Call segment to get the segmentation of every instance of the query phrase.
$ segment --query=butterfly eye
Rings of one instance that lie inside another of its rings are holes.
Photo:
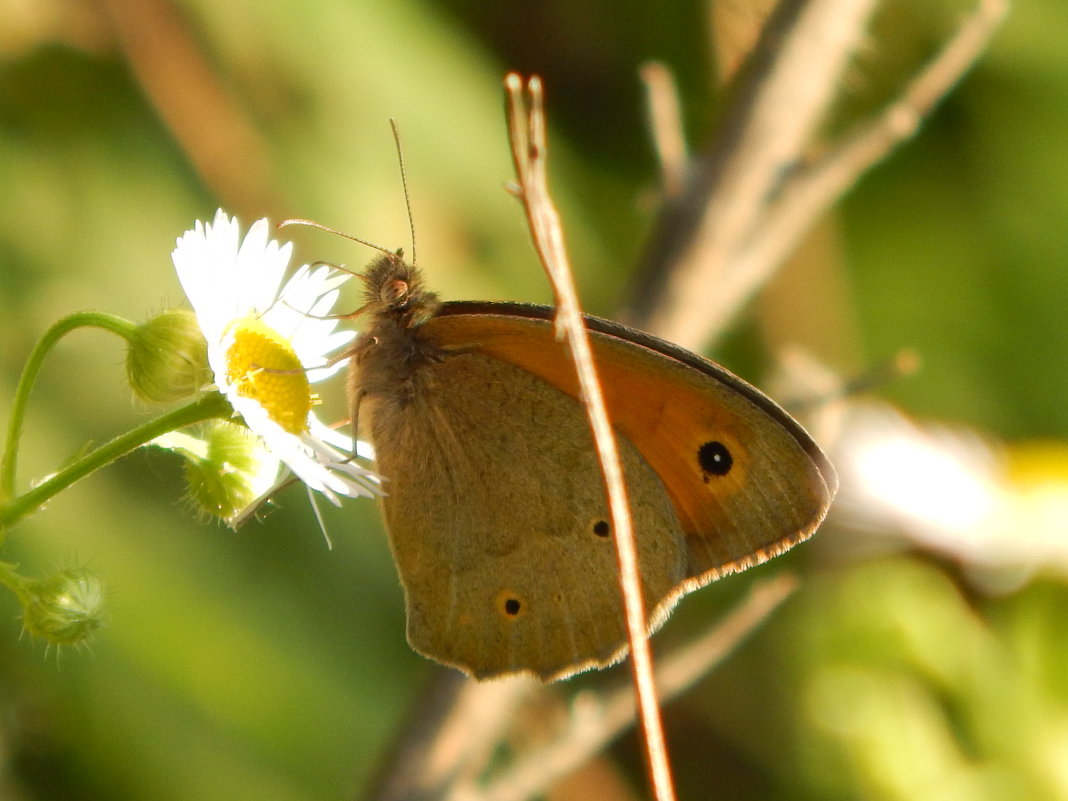
[[[594,522],[592,526],[592,532],[597,536],[603,538],[609,537],[611,530],[610,524],[606,520],[600,519]]]
[[[408,294],[409,288],[408,282],[401,279],[395,279],[383,285],[380,291],[380,296],[383,303],[389,306],[393,306],[397,305],[405,299]]]

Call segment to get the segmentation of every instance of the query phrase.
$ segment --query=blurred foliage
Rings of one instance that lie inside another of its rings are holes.
[[[58,316],[95,307],[140,320],[182,301],[168,256],[178,235],[221,205],[248,222],[263,215],[310,217],[395,248],[410,237],[387,118],[401,123],[421,264],[444,297],[548,300],[518,206],[500,187],[510,176],[500,79],[509,68],[544,75],[549,103],[552,180],[587,306],[608,315],[618,300],[651,222],[655,167],[646,138],[637,68],[659,57],[677,73],[689,134],[703,142],[720,112],[711,74],[706,3],[509,3],[466,0],[187,2],[0,0],[0,408],[5,417],[19,370],[35,340]],[[232,532],[197,524],[180,506],[180,466],[165,454],[146,450],[81,483],[11,534],[4,557],[36,575],[87,561],[107,583],[109,624],[90,651],[50,652],[19,634],[15,603],[0,597],[0,749],[0,799],[348,799],[365,783],[430,665],[406,648],[401,594],[373,504],[356,501],[326,513],[335,548],[327,550],[298,489],[264,522]],[[1068,596],[1062,575],[1042,571],[999,595],[983,593],[949,560],[901,548],[874,556],[834,526],[781,562],[805,575],[801,593],[718,672],[666,711],[682,798],[1068,799]],[[912,415],[968,425],[997,441],[1068,439],[1068,236],[1068,71],[1063,44],[1068,8],[1061,0],[1019,2],[991,49],[916,139],[865,178],[843,203],[832,236],[833,271],[792,301],[800,308],[824,291],[837,299],[837,327],[809,332],[835,345],[824,357],[847,375],[906,346],[920,352],[924,370],[879,390]],[[47,362],[26,425],[20,481],[42,476],[84,445],[130,428],[144,412],[124,384],[121,345],[100,332],[69,336]],[[846,87],[832,130],[879,106],[942,41],[968,3],[892,0],[880,14]],[[662,636],[666,641],[726,609],[752,578],[724,580],[685,603]],[[768,307],[758,306],[742,321],[730,367],[758,378]],[[361,265],[369,252],[321,233],[290,229],[300,257]],[[152,75],[131,53],[148,51],[176,66],[189,45],[202,49],[211,70]],[[166,38],[148,41],[138,23],[163,20]]]

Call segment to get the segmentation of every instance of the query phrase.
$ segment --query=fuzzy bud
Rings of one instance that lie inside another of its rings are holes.
[[[84,568],[70,568],[43,579],[29,580],[24,584],[22,621],[25,631],[54,645],[81,645],[87,643],[92,634],[104,624],[103,612],[104,594],[103,587],[96,575]]]
[[[145,401],[156,403],[168,403],[190,396],[211,382],[211,373],[207,358],[207,345],[194,313],[188,310],[176,309],[160,313],[137,328],[129,343],[126,362],[128,379],[136,394]]]
[[[266,449],[261,439],[242,425],[216,420],[197,427],[195,435],[182,431],[170,433],[154,440],[154,444],[183,456],[188,497],[199,512],[230,522],[273,486],[280,468],[280,461]]]

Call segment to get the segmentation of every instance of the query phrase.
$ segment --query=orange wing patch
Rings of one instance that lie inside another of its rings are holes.
[[[591,339],[611,421],[638,449],[661,478],[687,536],[691,575],[700,583],[768,559],[809,536],[823,518],[833,493],[834,479],[827,462],[818,465],[811,454],[819,452],[794,423],[790,430],[774,415],[787,416],[754,389],[711,362],[688,363],[655,348],[659,341],[636,333],[643,341],[626,340],[627,328],[610,333],[591,331]],[[492,312],[443,315],[428,322],[425,329],[450,349],[479,351],[523,368],[577,399],[577,381],[568,348],[555,340],[549,320]]]

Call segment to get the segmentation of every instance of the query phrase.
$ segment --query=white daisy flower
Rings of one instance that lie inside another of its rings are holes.
[[[172,257],[180,282],[191,303],[208,344],[208,359],[216,385],[247,425],[304,483],[338,504],[338,495],[354,497],[380,494],[378,476],[352,461],[352,441],[324,425],[312,411],[317,400],[309,385],[328,378],[342,368],[344,362],[329,364],[330,355],[353,339],[353,331],[335,331],[336,320],[325,319],[338,297],[338,287],[350,277],[324,266],[314,269],[304,264],[282,287],[293,245],[269,239],[266,219],[255,221],[242,241],[238,221],[220,209],[210,225],[199,221],[178,240]]]

